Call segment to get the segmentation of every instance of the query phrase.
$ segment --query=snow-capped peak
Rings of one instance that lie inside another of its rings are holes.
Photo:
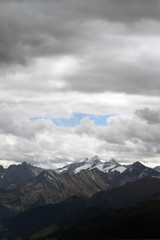
[[[96,155],[90,159],[87,159],[86,163],[89,164],[93,165],[91,166],[95,165],[100,162],[100,160],[98,156]]]
[[[110,159],[112,160],[108,161],[108,163],[113,163],[111,164],[119,165],[119,163],[114,159]]]
[[[57,170],[57,172],[61,173],[65,172],[71,174],[75,174],[83,170],[89,170],[97,168],[98,169],[103,172],[107,172],[105,173],[117,171],[121,173],[126,170],[126,167],[123,166],[118,163],[113,159],[112,159],[109,161],[101,161],[99,157],[97,155],[91,158],[92,159],[87,159],[87,158],[82,161],[76,162],[63,167],[63,168]]]

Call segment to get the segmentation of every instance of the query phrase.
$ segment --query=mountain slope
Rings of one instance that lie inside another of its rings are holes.
[[[22,185],[17,188],[6,191],[1,190],[0,199],[0,210],[1,218],[6,214],[14,214],[18,212],[21,212],[30,208],[35,207],[41,206],[50,203],[58,203],[64,200],[70,196],[92,197],[95,193],[106,190],[123,185],[127,182],[132,182],[138,179],[142,179],[146,176],[160,177],[160,173],[152,169],[146,167],[140,163],[134,163],[127,168],[124,172],[120,173],[116,171],[105,173],[101,171],[96,168],[89,170],[83,170],[74,175],[70,175],[65,173],[58,174],[51,170],[46,170],[42,172],[37,176],[26,182]],[[121,203],[119,202],[119,203],[121,207]]]
[[[123,186],[114,188],[107,191],[102,191],[98,193],[97,193],[88,200],[89,204],[87,205],[91,206],[95,206],[113,208],[125,208],[133,205],[148,198],[152,195],[158,191],[160,191],[160,178],[157,178],[147,177],[142,179],[141,179],[134,182],[129,182],[124,185]]]
[[[88,240],[95,239],[93,240],[106,239],[160,239],[160,227],[159,229],[160,221],[159,217],[160,213],[160,192],[149,199],[136,205],[136,206],[130,208],[108,211],[103,208],[102,213],[98,213],[97,208],[88,208],[72,214],[72,222],[69,227],[69,216],[67,220],[66,218],[66,225],[57,230],[53,229],[48,235],[44,228],[43,234],[47,239],[66,240],[75,240],[73,239],[82,240]],[[67,223],[68,219],[68,225]],[[36,236],[36,234],[33,235]]]
[[[160,178],[144,178],[146,179],[139,180],[133,183],[129,183],[124,186],[103,192],[95,195],[89,199],[75,196],[71,197],[60,203],[52,205],[52,204],[28,210],[16,216],[4,221],[6,227],[12,232],[23,237],[28,236],[48,226],[53,225],[59,226],[57,229],[65,227],[67,225],[73,225],[77,222],[84,221],[89,218],[93,217],[101,213],[108,211],[110,211],[105,208],[122,208],[130,206],[142,200],[146,199],[154,193],[160,190]],[[100,207],[103,206],[103,208]]]
[[[160,166],[156,166],[156,167],[152,169],[155,170],[159,172],[160,172]]]
[[[143,178],[148,176],[153,177],[160,177],[160,172],[158,172],[155,170],[151,168],[147,167],[141,163],[139,162],[134,162],[134,163],[127,167],[127,169],[121,174],[122,180],[121,184],[123,184],[127,182],[132,182],[140,179],[144,179]]]
[[[92,170],[84,170],[76,174],[71,176],[67,174],[58,174],[51,170],[46,170],[41,173],[36,177],[26,182],[21,186],[15,189],[9,190],[1,190],[0,199],[0,212],[2,218],[2,209],[4,213],[4,208],[6,208],[13,213],[14,211],[19,212],[23,211],[30,208],[40,206],[49,203],[57,203],[65,199],[70,196],[75,196],[73,195],[80,196],[89,197],[97,192],[115,187],[117,183],[116,175],[119,179],[119,175],[117,176],[118,173],[112,174],[113,175],[103,173],[97,169]]]
[[[3,188],[8,189],[17,187],[19,184],[23,184],[26,181],[31,179],[35,177],[44,170],[42,169],[37,167],[31,166],[33,165],[28,164],[25,162],[21,163],[23,164],[15,165],[11,165],[6,169],[0,168],[0,187]]]

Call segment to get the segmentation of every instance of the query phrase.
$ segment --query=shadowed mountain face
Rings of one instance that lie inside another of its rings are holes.
[[[160,172],[160,166],[155,166],[157,167],[153,168],[155,170],[159,172]]]
[[[128,207],[148,198],[149,197],[158,191],[160,191],[160,178],[157,178],[147,177],[142,179],[134,182],[130,182],[120,187],[114,188],[110,190],[106,191],[102,191],[98,193],[97,193],[88,200],[90,206],[96,206],[112,208],[123,208]]]
[[[55,170],[59,174],[67,173],[72,176],[83,171],[95,170],[98,169],[98,170],[111,176],[111,175],[116,176],[117,185],[121,185],[126,183],[128,181],[134,181],[138,179],[140,179],[147,176],[160,176],[160,173],[153,169],[149,168],[138,162],[131,164],[133,165],[127,166],[123,166],[118,163],[113,159],[109,161],[105,162],[101,161],[98,156],[95,156],[90,159],[86,159],[83,161],[77,162],[66,166],[60,169]],[[6,189],[11,189],[16,188],[19,184],[23,184],[27,181],[32,179],[39,175],[44,169],[36,167],[33,166],[24,162],[24,163],[17,165],[12,165],[5,169],[1,166],[0,167],[0,187]],[[117,179],[118,174],[119,174],[119,178]],[[48,170],[48,174],[50,174],[49,172]]]
[[[3,167],[3,166],[0,165],[0,178],[2,176],[5,170]]]
[[[160,177],[160,172],[159,172],[155,169],[154,169],[147,167],[139,162],[136,162],[128,166],[121,165],[118,163],[113,159],[109,161],[105,162],[101,161],[98,156],[96,156],[90,159],[85,159],[84,161],[80,161],[72,164],[70,164],[62,168],[56,170],[56,172],[60,174],[67,173],[70,175],[75,175],[80,172],[86,170],[91,170],[96,169],[100,170],[100,171],[110,175],[115,174],[117,182],[117,186],[123,185],[127,182],[131,182],[135,181],[139,179],[143,179],[144,177],[151,176]]]
[[[37,167],[31,166],[33,165],[28,164],[25,162],[21,163],[23,164],[16,165],[12,165],[5,169],[1,166],[0,167],[0,187],[2,188],[9,189],[17,187],[19,184],[23,184],[26,181],[31,179],[35,177],[43,171],[43,169]]]
[[[159,174],[160,173],[155,170],[151,168],[147,167],[139,162],[136,162],[134,163],[127,168],[122,174],[126,181],[132,181],[137,179],[141,179],[147,176],[158,176],[156,177],[160,176]]]
[[[112,175],[105,174],[97,169],[94,169],[90,171],[82,171],[75,175],[71,176],[67,174],[58,174],[51,170],[47,170],[42,172],[36,177],[28,181],[24,184],[15,189],[11,190],[1,190],[0,199],[0,213],[1,211],[1,207],[5,207],[12,212],[13,211],[20,212],[30,208],[40,206],[49,203],[57,203],[65,199],[70,196],[76,195],[77,196],[82,196],[89,197],[97,192],[115,187],[116,186],[116,173]]]
[[[59,202],[63,200],[69,196],[77,195],[78,196],[90,196],[99,191],[108,189],[115,186],[114,179],[112,181],[112,177],[111,177],[96,169],[95,169],[91,171],[82,171],[79,173],[75,175],[71,176],[67,174],[62,174],[60,175],[53,171],[52,170],[44,171],[38,176],[32,180],[27,182],[23,187],[23,191],[28,193],[28,200],[31,196],[36,194],[37,198],[41,197],[41,201],[45,203],[55,203]]]
[[[119,166],[113,160],[104,164],[100,167],[101,163],[98,158],[93,158],[89,161],[93,168],[87,169],[79,169],[75,174],[57,173],[52,170],[43,170],[24,163],[17,166],[13,165],[7,169],[0,168],[1,181],[7,189],[0,189],[0,218],[2,219],[4,226],[0,232],[0,237],[9,236],[7,239],[16,239],[20,236],[25,239],[34,234],[39,236],[43,233],[44,236],[51,236],[51,239],[86,239],[99,239],[98,237],[105,239],[111,236],[117,238],[118,229],[120,233],[120,237],[124,238],[124,230],[125,224],[129,224],[128,218],[137,229],[136,221],[132,218],[135,212],[137,217],[141,214],[141,208],[135,208],[134,213],[130,210],[116,210],[112,211],[111,209],[124,208],[128,207],[148,198],[153,194],[160,190],[160,173],[137,162],[129,166],[123,171],[120,172],[116,170]],[[111,170],[104,171],[96,169],[105,166]],[[133,232],[127,229],[127,238]],[[77,232],[83,233],[76,238]],[[97,230],[92,234],[92,227]],[[13,182],[17,187],[11,188]],[[117,232],[115,233],[114,234],[113,223]],[[97,231],[101,231],[100,235],[96,235]],[[37,239],[34,235],[31,240]],[[108,232],[106,236],[106,225]],[[159,199],[159,195],[157,195],[156,199]],[[37,231],[43,231],[38,234]],[[6,226],[9,231],[5,230]],[[18,184],[20,180],[22,184]],[[49,230],[50,235],[47,235]],[[150,202],[149,204],[154,205]],[[19,215],[15,214],[22,213]]]
[[[96,168],[89,170],[82,170],[76,174],[71,175],[64,173],[58,174],[51,170],[46,170],[42,172],[37,176],[27,181],[21,185],[14,189],[6,190],[1,189],[0,200],[0,215],[2,219],[6,215],[13,215],[33,207],[38,207],[50,203],[58,203],[62,201],[71,196],[91,197],[96,193],[117,187],[123,185],[127,182],[132,182],[138,179],[142,179],[146,176],[160,177],[160,173],[152,169],[146,167],[140,163],[136,162],[128,167],[126,170],[121,173],[116,171],[105,173],[101,171]],[[28,169],[30,165],[23,164],[18,167],[18,170],[26,168]],[[119,202],[119,203],[121,207],[121,203]],[[112,196],[112,200],[114,199]],[[113,205],[114,207],[114,200]],[[103,200],[100,201],[103,202]]]
[[[132,183],[128,183],[121,187],[109,190],[104,192],[98,193],[89,199],[75,196],[69,198],[62,202],[58,204],[44,206],[28,210],[16,216],[4,221],[4,225],[8,228],[10,232],[23,237],[28,237],[36,232],[41,230],[52,225],[58,226],[58,232],[61,228],[60,232],[61,233],[57,232],[58,235],[62,233],[63,239],[65,239],[65,231],[66,225],[70,226],[69,231],[67,234],[71,235],[73,240],[75,235],[72,236],[72,231],[76,234],[76,230],[81,233],[81,230],[85,237],[86,232],[84,231],[86,222],[83,223],[83,221],[87,221],[89,228],[87,228],[87,235],[92,233],[91,229],[94,230],[91,226],[93,223],[93,228],[101,227],[100,223],[104,227],[103,232],[106,231],[105,225],[103,225],[103,219],[111,224],[111,221],[115,221],[115,224],[119,224],[116,221],[122,220],[121,214],[127,214],[123,216],[126,218],[128,213],[130,217],[130,210],[114,211],[110,214],[112,208],[122,208],[130,206],[135,204],[149,197],[156,192],[160,190],[160,178],[145,178]],[[159,194],[156,194],[153,199],[160,200]],[[138,207],[136,211],[141,211],[141,207]],[[93,218],[93,222],[89,220],[89,218]],[[95,216],[98,216],[98,223],[96,219]],[[104,214],[100,217],[98,215],[102,213]],[[53,236],[55,237],[54,231],[52,231]],[[79,224],[77,223],[82,222],[82,230],[81,227],[81,223]],[[81,239],[78,235],[76,239]],[[112,218],[112,213],[115,218],[116,219]],[[93,234],[91,239],[94,239]],[[109,217],[110,220],[106,220]]]
[[[84,239],[86,240],[93,239],[97,240],[102,239],[160,239],[160,229],[159,227],[160,221],[159,217],[160,213],[160,193],[157,193],[151,198],[131,208],[117,210],[113,210],[109,212],[105,211],[105,209],[103,213],[97,214],[96,209],[92,209],[92,215],[95,210],[95,216],[90,216],[84,220],[81,217],[81,220],[74,224],[70,225],[70,227],[61,229],[61,231],[52,231],[52,233],[48,234],[48,239],[54,239],[55,235],[57,240],[63,240],[68,239],[72,240],[76,238],[76,239],[80,240]],[[78,211],[74,216],[75,219],[80,219]],[[78,236],[77,233],[82,233]],[[86,209],[86,212],[90,210]],[[83,214],[83,211],[80,213]]]

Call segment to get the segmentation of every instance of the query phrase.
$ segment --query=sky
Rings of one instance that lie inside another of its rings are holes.
[[[97,155],[103,160],[115,159],[121,163],[128,164],[138,160],[149,166],[160,165],[160,43],[160,0],[154,0],[31,0],[0,0],[0,164],[6,167],[12,164],[17,164],[25,161],[31,164],[48,168],[54,168]]]

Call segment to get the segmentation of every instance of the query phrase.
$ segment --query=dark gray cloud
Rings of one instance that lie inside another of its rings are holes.
[[[150,1],[134,1],[134,2],[122,0],[118,1],[118,0],[111,1],[111,0],[99,0],[76,1],[72,0],[62,1],[47,1],[43,0],[37,1],[17,1],[12,0],[8,1],[1,1],[0,20],[0,57],[1,61],[8,62],[17,61],[22,63],[26,60],[36,56],[55,54],[69,54],[77,50],[83,48],[83,26],[86,21],[100,20],[117,22],[121,22],[125,24],[129,24],[131,29],[132,27],[129,22],[139,21],[143,19],[159,20],[159,15],[160,5],[158,0]]]
[[[159,110],[153,110],[145,108],[146,109],[140,109],[136,111],[136,115],[132,116],[132,118],[124,118],[116,116],[109,118],[107,127],[103,127],[95,126],[92,122],[91,124],[89,119],[85,119],[82,121],[80,126],[77,126],[76,132],[84,137],[84,133],[92,137],[94,137],[106,143],[107,149],[108,151],[112,151],[117,154],[119,154],[119,159],[123,155],[126,160],[126,156],[133,155],[129,157],[139,158],[143,159],[152,157],[153,159],[157,156],[158,158],[159,151],[160,135],[159,137],[160,126],[159,122],[155,122],[156,116],[159,115]],[[137,117],[137,113],[141,113],[147,116],[143,117]],[[151,117],[151,113],[153,113],[153,118]],[[152,127],[150,124],[152,120]]]
[[[65,20],[65,16],[63,8],[61,10],[61,4],[57,4],[57,2],[45,1],[12,1],[8,2],[3,2],[1,7],[0,28],[1,35],[0,42],[0,57],[1,61],[8,62],[17,62],[22,63],[34,57],[39,56],[54,54],[64,54],[73,49],[69,45],[69,39],[73,37],[77,29],[72,26],[71,22]]]
[[[73,90],[85,92],[104,92],[108,91],[115,92],[119,92],[131,94],[154,95],[159,95],[160,91],[160,84],[159,79],[160,71],[155,64],[155,66],[150,66],[145,64],[145,60],[138,64],[138,63],[119,62],[115,59],[106,59],[106,62],[101,62],[99,63],[95,61],[93,68],[88,69],[84,69],[84,73],[83,70],[80,75],[71,77],[68,82],[68,88]],[[113,63],[111,67],[110,61]]]
[[[145,120],[150,124],[159,124],[160,122],[160,111],[153,110],[146,107],[146,108],[138,110],[135,111],[135,114],[141,118]]]
[[[77,157],[84,157],[100,153],[104,157],[115,157],[128,162],[128,158],[145,160],[152,159],[155,163],[160,151],[159,146],[160,117],[159,113],[160,93],[160,70],[159,66],[160,58],[160,2],[156,0],[137,0],[133,1],[127,0],[7,0],[0,0],[0,126],[1,154],[0,158],[4,161],[16,162],[27,161],[34,163],[46,163],[47,167],[54,162],[74,161]],[[56,127],[51,120],[45,118],[59,117],[70,117],[72,112],[76,112],[105,115],[114,113],[116,117],[108,119],[108,127],[95,126],[89,119],[84,119],[77,128]],[[44,118],[33,123],[28,120],[32,117],[40,117]]]
[[[138,21],[141,19],[159,19],[159,15],[158,13],[160,6],[160,4],[158,0],[153,0],[152,2],[148,0],[145,1],[141,0],[131,1],[123,0],[117,1],[119,0],[110,0],[108,1],[109,5],[109,8],[106,15],[107,15],[113,20],[121,21],[123,22],[134,21]],[[105,0],[104,3],[105,5]]]
[[[93,92],[122,92],[132,94],[159,95],[160,84],[159,79],[160,70],[158,65],[159,61],[159,30],[159,15],[160,5],[158,0],[151,1],[99,0],[75,1],[71,0],[51,1],[46,1],[42,0],[38,1],[1,1],[0,18],[0,63],[4,68],[4,64],[31,64],[39,58],[57,58],[67,56],[73,57],[79,61],[79,71],[75,72],[68,77],[64,77],[63,81],[65,85],[62,89],[68,91]],[[6,78],[5,83],[11,85]],[[57,79],[52,79],[53,83]],[[37,82],[41,85],[38,78]],[[33,85],[31,89],[35,89]],[[22,84],[19,84],[20,89]]]

